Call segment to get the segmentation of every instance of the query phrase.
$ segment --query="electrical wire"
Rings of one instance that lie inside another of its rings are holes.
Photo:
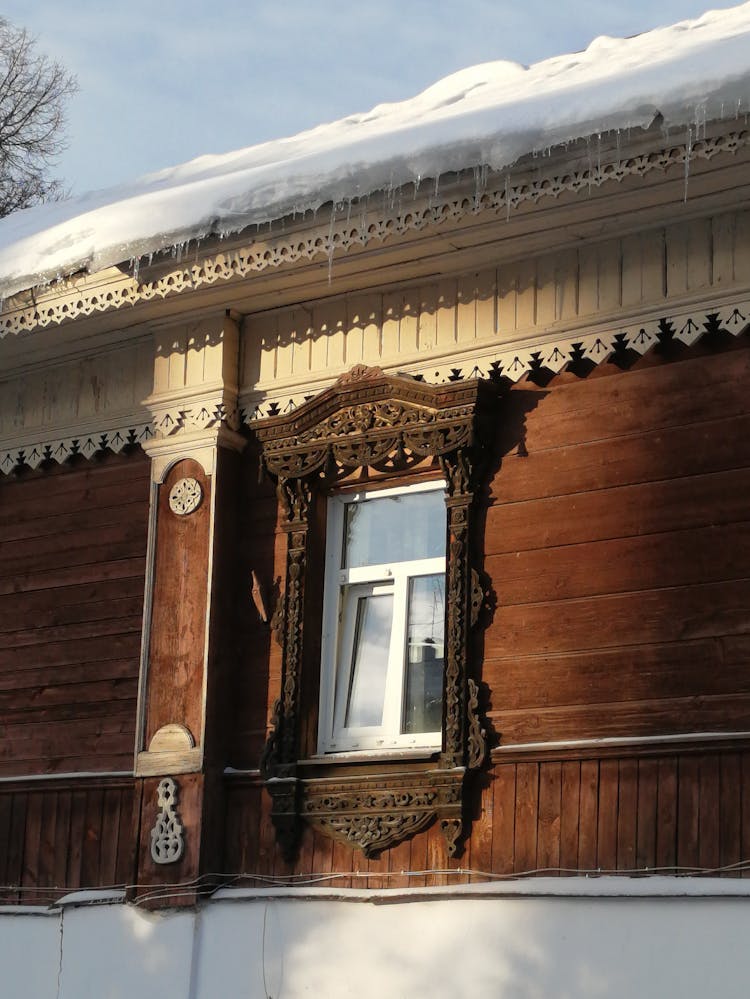
[[[541,876],[587,877],[641,877],[665,875],[677,878],[739,874],[750,871],[750,859],[713,867],[673,866],[630,868],[599,868],[539,867],[517,872],[500,873],[460,867],[376,872],[354,870],[337,872],[313,872],[304,874],[276,875],[247,872],[235,873],[210,872],[191,880],[159,884],[122,883],[93,886],[28,886],[20,884],[0,885],[0,896],[15,895],[25,898],[52,898],[50,905],[54,908],[61,896],[91,889],[98,892],[123,891],[133,905],[182,897],[208,897],[218,890],[251,882],[259,887],[282,888],[309,888],[346,880],[365,882],[377,879],[385,881],[434,877],[445,878],[449,880],[471,878],[480,882],[497,883],[525,880]],[[106,904],[110,899],[92,899],[86,904]]]

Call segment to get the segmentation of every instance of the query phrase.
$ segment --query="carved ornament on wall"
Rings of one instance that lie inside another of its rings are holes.
[[[169,493],[169,508],[176,516],[186,516],[198,509],[203,497],[203,492],[200,482],[192,477],[184,477],[174,483]]]
[[[154,863],[161,865],[175,863],[180,860],[184,852],[184,830],[176,809],[178,790],[177,782],[171,778],[163,778],[157,788],[158,805],[160,809],[155,825],[151,832],[151,856]]]

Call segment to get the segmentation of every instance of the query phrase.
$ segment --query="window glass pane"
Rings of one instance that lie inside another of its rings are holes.
[[[381,497],[346,504],[344,547],[342,568],[356,568],[368,565],[444,556],[446,541],[446,511],[443,490],[435,490]]]
[[[428,575],[410,579],[407,631],[406,675],[404,689],[404,709],[402,731],[406,733],[439,732],[442,727],[442,706],[444,651],[444,597],[445,579],[444,574]]]
[[[374,727],[382,724],[389,649],[391,637],[393,606],[393,594],[361,596],[356,599],[356,619],[346,697],[345,727]],[[354,607],[349,606],[345,613],[353,613]],[[337,704],[336,716],[340,718],[340,709]]]

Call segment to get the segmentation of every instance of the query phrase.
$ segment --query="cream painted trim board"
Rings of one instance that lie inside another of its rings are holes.
[[[155,430],[151,420],[143,421],[141,416],[138,421],[126,421],[113,428],[107,419],[100,428],[93,429],[90,421],[86,430],[66,430],[61,437],[48,430],[43,437],[32,436],[27,440],[20,439],[0,449],[0,473],[7,474],[24,465],[35,469],[44,461],[53,460],[61,464],[76,454],[87,458],[108,449],[118,454],[126,445],[141,445],[155,435]]]
[[[202,766],[203,754],[202,747],[198,746],[191,749],[179,751],[153,752],[139,752],[136,757],[136,764],[135,773],[137,777],[152,776],[173,775],[183,773],[199,772]]]
[[[586,360],[596,365],[606,362],[616,350],[627,349],[644,356],[660,342],[660,336],[669,328],[673,339],[690,346],[712,329],[721,329],[735,336],[741,335],[750,326],[750,296],[733,296],[718,302],[702,299],[701,304],[674,312],[665,312],[663,306],[637,318],[594,325],[581,325],[561,331],[554,336],[539,334],[514,342],[499,344],[495,341],[473,342],[463,351],[456,344],[439,359],[402,357],[382,366],[386,372],[410,374],[432,383],[442,383],[469,378],[507,378],[514,383],[540,367],[558,373],[575,360]],[[254,420],[291,411],[334,382],[345,369],[333,369],[315,378],[306,373],[303,379],[288,380],[283,387],[275,384],[264,393],[248,391],[241,398],[242,421],[251,426]]]
[[[643,355],[657,345],[664,324],[671,324],[674,339],[691,346],[711,328],[721,328],[739,337],[750,325],[750,295],[742,296],[716,297],[668,314],[661,308],[624,320],[561,330],[555,337],[539,335],[512,343],[473,342],[465,351],[455,346],[440,358],[401,359],[383,367],[387,371],[398,371],[436,383],[474,377],[506,377],[515,383],[540,366],[558,373],[576,358],[598,364],[606,362],[615,351],[624,347]],[[157,435],[158,428],[149,422],[93,430],[89,422],[84,442],[80,443],[83,435],[67,429],[67,436],[60,439],[50,434],[41,440],[18,441],[0,452],[0,472],[7,474],[24,463],[34,467],[49,458],[61,463],[75,453],[88,457],[107,448],[117,452],[127,443],[138,443],[159,458],[157,475],[162,475],[177,456],[188,456],[221,430],[222,444],[240,448],[245,439],[226,426],[220,413],[213,416],[208,431],[186,418],[186,409],[179,408],[161,413],[161,428],[174,427],[173,433]],[[293,409],[331,384],[343,371],[333,368],[315,379],[306,374],[301,378],[273,384],[273,390],[246,392],[242,399],[242,422],[251,426],[254,420]]]

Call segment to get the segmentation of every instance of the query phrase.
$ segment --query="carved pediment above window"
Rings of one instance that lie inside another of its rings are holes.
[[[317,474],[333,479],[358,467],[388,468],[408,465],[410,460],[441,456],[472,444],[479,382],[467,381],[435,386],[407,377],[385,375],[380,369],[359,366],[342,377],[331,387],[287,416],[269,418],[256,424],[256,431],[263,447],[263,461],[268,471],[281,479],[295,478]]]

